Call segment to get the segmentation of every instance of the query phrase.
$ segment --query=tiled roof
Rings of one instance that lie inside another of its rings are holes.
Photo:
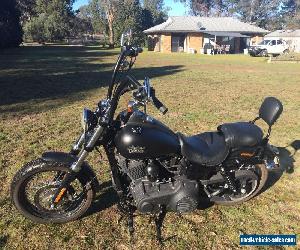
[[[265,36],[268,37],[300,37],[300,29],[296,30],[277,30]]]
[[[252,33],[268,33],[268,31],[259,27],[242,22],[234,18],[230,17],[208,17],[186,16],[171,16],[167,21],[163,23],[150,28],[144,31],[144,32],[148,34],[152,33],[167,32],[201,32],[205,31],[218,32],[229,32]]]

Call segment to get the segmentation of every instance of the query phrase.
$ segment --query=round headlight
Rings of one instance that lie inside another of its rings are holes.
[[[94,113],[91,110],[84,108],[82,115],[81,122],[82,127],[85,131],[89,129],[90,126],[94,126],[97,121],[97,118],[96,118]]]

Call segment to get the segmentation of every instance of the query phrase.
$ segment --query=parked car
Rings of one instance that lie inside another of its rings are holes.
[[[272,55],[274,56],[289,52],[289,47],[286,41],[280,39],[276,40],[264,40],[257,45],[251,46],[250,46],[248,50],[250,55],[253,56],[265,56]]]

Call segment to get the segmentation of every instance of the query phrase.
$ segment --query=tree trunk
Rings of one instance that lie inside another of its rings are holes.
[[[109,28],[109,48],[114,48],[114,34],[113,27],[112,23],[109,22],[108,24]]]
[[[113,26],[114,16],[114,12],[112,8],[108,8],[107,15],[109,30],[109,48],[114,48],[114,35]]]

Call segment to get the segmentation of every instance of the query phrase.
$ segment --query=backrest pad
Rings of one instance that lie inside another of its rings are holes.
[[[283,106],[282,104],[277,98],[273,97],[267,97],[263,102],[259,110],[259,117],[265,121],[269,126],[272,126],[274,124],[281,114],[283,110]]]

